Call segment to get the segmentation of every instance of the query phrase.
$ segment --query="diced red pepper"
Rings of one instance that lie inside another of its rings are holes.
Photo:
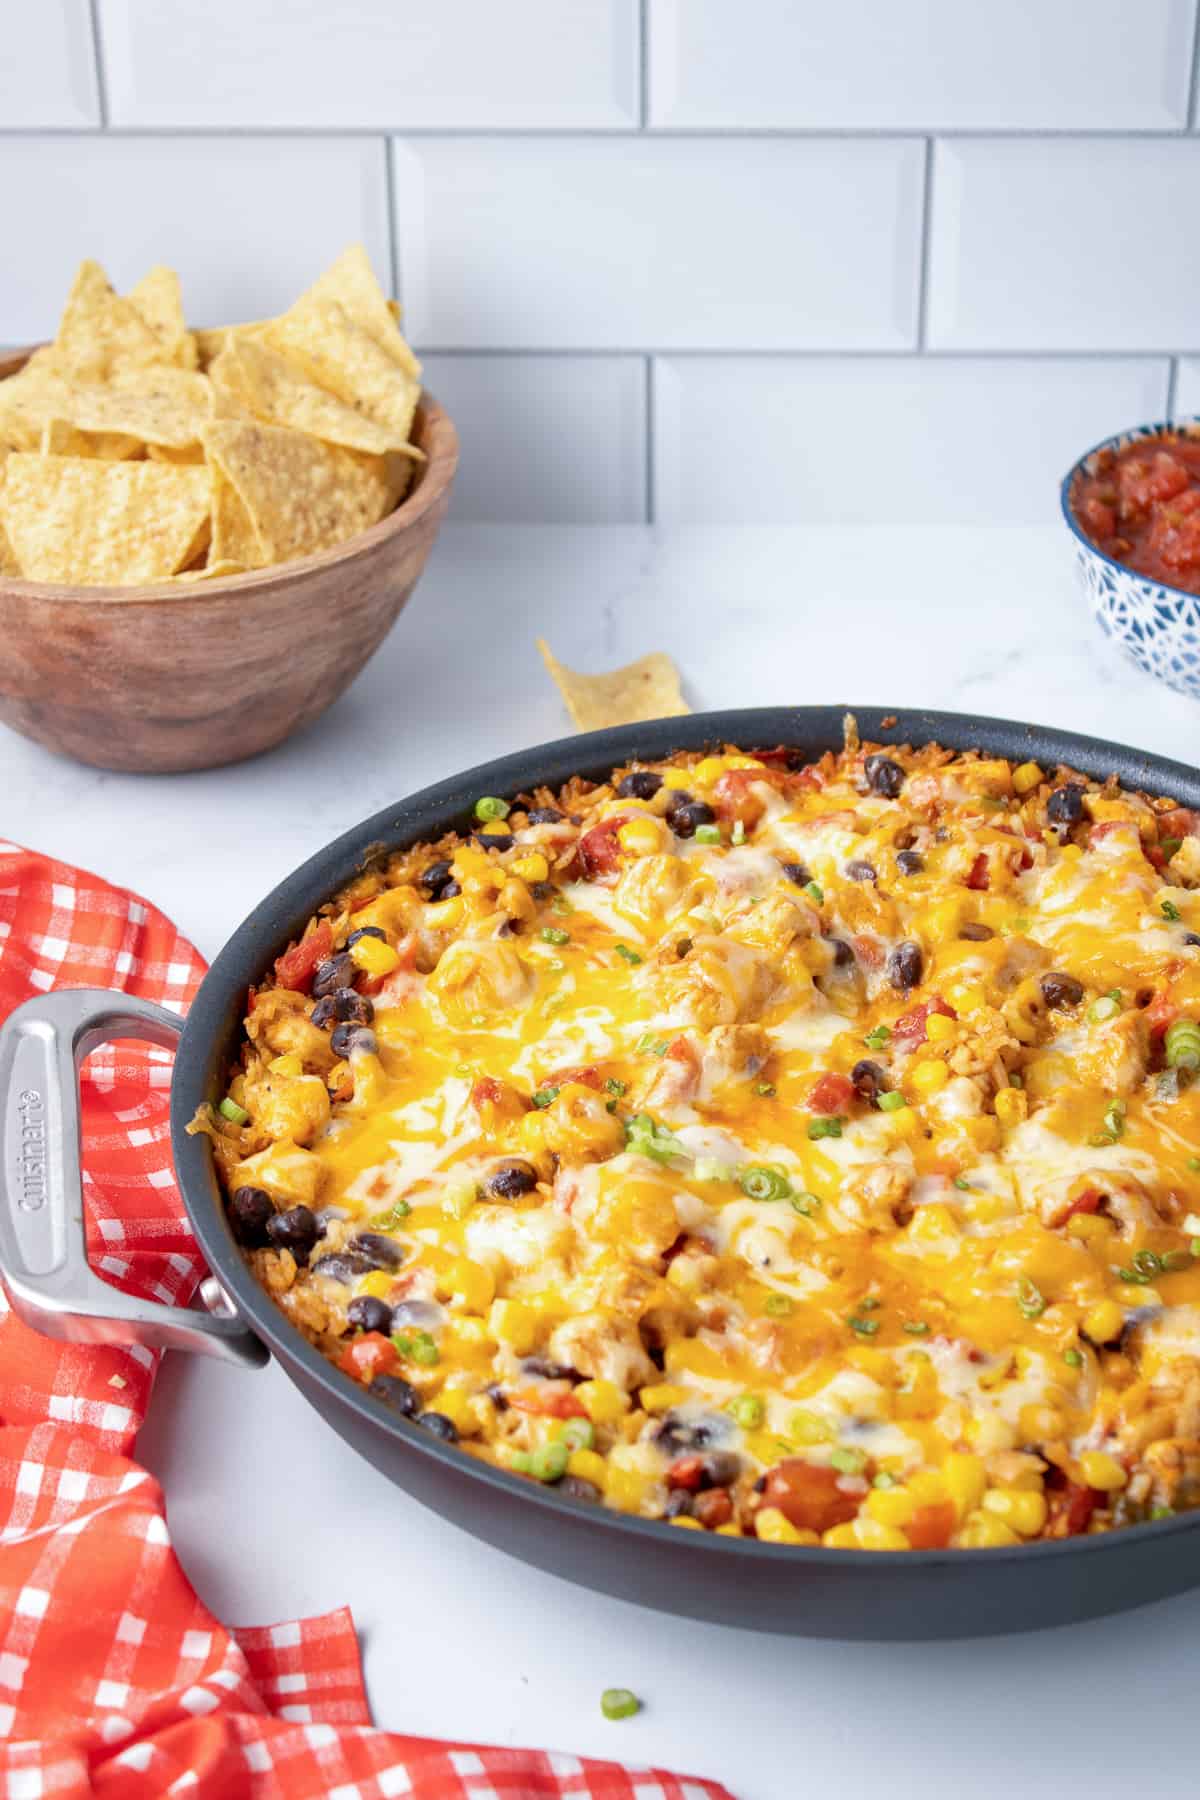
[[[532,1415],[562,1419],[587,1416],[586,1409],[571,1390],[547,1386],[542,1388],[527,1388],[508,1393],[506,1397],[510,1405],[518,1410]]]
[[[1156,815],[1160,838],[1184,838],[1190,835],[1200,835],[1200,813],[1184,807],[1176,807]]]
[[[830,1467],[811,1463],[802,1458],[785,1458],[766,1475],[763,1493],[763,1506],[779,1509],[796,1529],[822,1533],[854,1518],[858,1513],[862,1495],[844,1490],[838,1473]]]
[[[1049,1491],[1050,1517],[1046,1532],[1047,1537],[1060,1538],[1084,1534],[1102,1497],[1096,1491],[1082,1484],[1067,1482],[1065,1486]]]
[[[1069,1219],[1075,1216],[1095,1214],[1101,1206],[1105,1198],[1103,1191],[1093,1188],[1087,1188],[1067,1203],[1065,1207],[1055,1215],[1052,1222],[1057,1228],[1065,1225]]]
[[[672,1488],[684,1489],[690,1492],[697,1492],[701,1487],[704,1477],[704,1457],[700,1455],[688,1455],[676,1459],[669,1467],[667,1473],[667,1485]]]
[[[810,1093],[808,1103],[810,1109],[815,1113],[827,1116],[844,1115],[848,1112],[855,1095],[855,1089],[847,1076],[833,1072],[826,1072],[816,1082]]]
[[[954,1019],[958,1017],[956,1011],[938,994],[921,1003],[897,1020],[892,1028],[893,1038],[902,1040],[905,1047],[925,1041],[927,1034],[926,1026],[929,1015],[938,1015]]]
[[[919,1549],[944,1548],[949,1542],[957,1521],[955,1507],[951,1501],[939,1501],[918,1506],[909,1522],[903,1526],[904,1534],[912,1548]]]
[[[571,1083],[581,1084],[597,1091],[602,1091],[604,1083],[603,1078],[598,1068],[594,1065],[581,1065],[555,1071],[548,1075],[538,1084],[542,1087],[561,1087]]]
[[[281,955],[275,963],[276,980],[281,987],[294,991],[306,993],[310,991],[317,967],[331,954],[333,939],[332,928],[327,920],[322,920],[311,932]]]
[[[578,851],[584,874],[589,879],[596,880],[613,873],[618,866],[620,851],[617,835],[621,826],[627,822],[628,815],[605,820],[585,833],[579,840]]]
[[[399,1359],[397,1350],[389,1338],[378,1332],[368,1332],[358,1337],[346,1347],[340,1360],[340,1366],[344,1372],[366,1385],[382,1374],[389,1373],[397,1366]]]
[[[772,785],[779,785],[768,770],[761,769],[725,771],[714,785],[715,809],[720,819],[728,822],[741,821],[746,827],[753,828],[761,819],[766,809],[762,797],[750,791],[755,783],[768,782]]]
[[[989,885],[989,868],[987,856],[981,852],[976,856],[966,879],[965,885],[970,889],[980,891],[988,889]]]

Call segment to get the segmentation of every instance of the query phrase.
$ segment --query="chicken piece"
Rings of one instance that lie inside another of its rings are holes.
[[[309,1144],[328,1123],[330,1116],[330,1098],[323,1081],[316,1075],[288,1076],[274,1073],[257,1062],[252,1062],[245,1075],[243,1103],[251,1118],[251,1127],[256,1141],[271,1142],[287,1139],[303,1145]]]
[[[1143,1450],[1143,1460],[1152,1477],[1150,1500],[1152,1507],[1169,1507],[1173,1510],[1183,1510],[1200,1505],[1200,1438],[1169,1437],[1151,1443]]]
[[[624,1391],[630,1392],[659,1380],[658,1371],[643,1347],[635,1323],[625,1318],[614,1318],[601,1310],[579,1315],[562,1323],[551,1334],[548,1348],[552,1360],[592,1379],[611,1381]]]
[[[427,983],[427,990],[451,1025],[462,1027],[473,1023],[480,1015],[484,1019],[511,1012],[527,1004],[533,989],[533,977],[511,943],[499,938],[481,939],[458,938],[447,947]]]
[[[629,1176],[619,1179],[610,1176],[601,1203],[594,1216],[594,1228],[635,1262],[656,1263],[679,1236],[680,1227],[671,1185],[664,1178]]]
[[[1092,1030],[1084,1047],[1077,1055],[1077,1068],[1082,1079],[1117,1095],[1128,1095],[1144,1080],[1149,1060],[1149,1028],[1143,1011],[1130,1010]]]
[[[906,1226],[913,1214],[911,1195],[914,1182],[914,1172],[912,1166],[896,1161],[881,1161],[864,1170],[856,1171],[849,1193],[842,1198],[843,1209],[862,1228],[870,1232],[891,1232],[896,1226]]]
[[[731,931],[721,936],[706,933],[694,938],[692,951],[684,961],[667,960],[652,972],[651,987],[665,1009],[677,1018],[706,1030],[759,1017],[773,990],[776,981],[765,954],[735,940]]]
[[[336,1059],[330,1047],[329,1034],[314,1026],[308,1014],[308,1002],[306,996],[288,989],[270,989],[259,995],[246,1021],[247,1034],[253,1044],[271,1055],[297,1053],[307,1066],[323,1074],[331,1068]]]
[[[541,1139],[545,1149],[560,1157],[586,1161],[602,1161],[616,1154],[624,1147],[625,1133],[621,1119],[608,1112],[604,1095],[580,1082],[569,1082],[561,1088],[551,1105],[543,1112],[541,1122]]]
[[[1169,877],[1172,884],[1189,888],[1200,887],[1200,837],[1186,836],[1171,860],[1169,867]]]
[[[298,1204],[315,1206],[324,1173],[321,1163],[313,1153],[286,1138],[236,1163],[228,1176],[231,1191],[242,1185],[261,1186],[280,1206],[289,1207]]]
[[[765,898],[726,926],[723,937],[759,950],[767,951],[777,956],[782,955],[797,937],[809,938],[819,934],[819,917],[812,908],[797,900],[781,886],[776,886]]]
[[[616,911],[643,930],[657,931],[667,922],[684,912],[695,903],[698,886],[696,874],[685,861],[677,856],[664,854],[636,857],[624,870],[613,893],[613,905]]]

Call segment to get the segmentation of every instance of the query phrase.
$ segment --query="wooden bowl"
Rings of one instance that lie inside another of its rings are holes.
[[[453,422],[427,392],[418,406],[413,438],[428,458],[403,504],[378,524],[328,551],[252,573],[193,584],[162,583],[136,588],[66,587],[0,577],[0,721],[48,748],[110,770],[172,772],[217,766],[264,752],[316,718],[345,690],[387,634],[419,579],[443,519],[457,466],[458,442]],[[0,380],[22,367],[27,352],[0,360]]]

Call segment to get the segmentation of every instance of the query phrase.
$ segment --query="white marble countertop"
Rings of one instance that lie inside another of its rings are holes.
[[[1200,1592],[1100,1624],[967,1645],[890,1647],[783,1640],[656,1616],[526,1569],[428,1514],[343,1447],[273,1366],[257,1376],[174,1356],[161,1375],[140,1452],[165,1487],[173,1538],[202,1597],[233,1622],[261,1622],[350,1603],[359,1626],[377,1721],[391,1728],[569,1749],[723,1777],[740,1800],[782,1800],[876,1787],[895,1796],[1060,1799],[1100,1772],[1109,1791],[1144,1783],[1182,1792],[1194,1779],[1184,1720],[1193,1712]],[[487,757],[561,735],[568,726],[532,643],[543,632],[566,662],[600,669],[657,647],[674,652],[694,707],[836,701],[937,707],[1058,724],[1188,760],[1196,755],[1198,708],[1128,666],[1089,623],[1059,530],[763,528],[658,532],[637,528],[453,527],[443,536],[425,580],[389,641],[346,697],[303,737],[252,763],[204,774],[141,779],[78,767],[0,730],[1,828],[18,841],[88,866],[154,899],[210,957],[256,899],[326,839],[398,797]],[[599,1693],[607,1685],[631,1686],[647,1703],[639,1719],[613,1726],[599,1715]],[[1119,1726],[1105,1726],[1101,1707],[1119,1693]]]

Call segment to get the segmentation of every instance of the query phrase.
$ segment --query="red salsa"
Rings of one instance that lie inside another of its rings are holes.
[[[1194,593],[1200,593],[1200,439],[1177,433],[1167,433],[1131,444],[1119,451],[1105,450],[1094,459],[1093,472],[1077,481],[1072,498],[1077,523],[1099,551],[1150,579]]]

